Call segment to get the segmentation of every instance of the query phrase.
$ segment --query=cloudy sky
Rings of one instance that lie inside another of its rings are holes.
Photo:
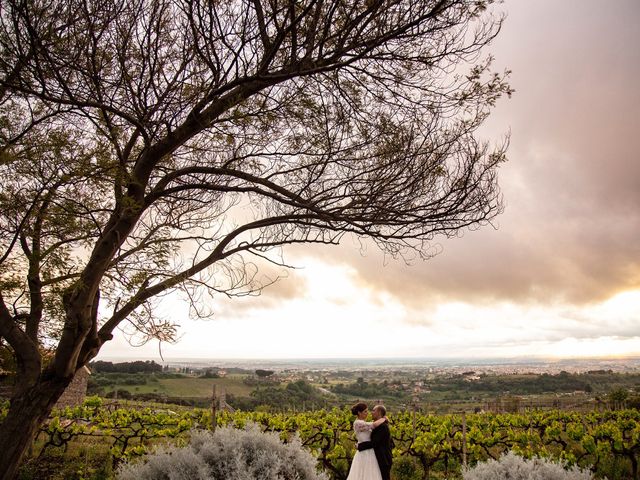
[[[174,345],[162,345],[165,358],[189,357],[234,358],[367,357],[507,357],[537,355],[552,357],[640,355],[640,77],[640,3],[636,0],[538,0],[534,1],[508,0],[500,7],[509,14],[502,31],[488,51],[496,57],[496,68],[512,70],[511,82],[516,91],[512,99],[500,101],[481,134],[498,142],[507,131],[512,135],[508,163],[501,169],[500,182],[507,209],[492,228],[464,232],[459,238],[434,242],[440,254],[429,261],[407,264],[384,258],[374,247],[363,250],[348,241],[339,247],[299,247],[284,251],[286,261],[298,267],[259,297],[215,301],[213,320],[189,321],[185,304],[165,300],[164,313],[181,323],[181,339]],[[133,350],[120,334],[101,352],[101,358],[118,357],[159,358],[157,342]]]

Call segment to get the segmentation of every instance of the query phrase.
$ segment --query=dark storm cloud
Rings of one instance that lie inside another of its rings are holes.
[[[481,134],[497,142],[508,129],[511,133],[510,161],[501,172],[500,181],[507,205],[506,212],[496,220],[497,230],[487,227],[452,240],[442,240],[442,254],[429,261],[406,266],[401,262],[389,262],[384,268],[382,257],[371,247],[362,258],[350,243],[335,249],[319,249],[316,254],[336,263],[347,263],[357,269],[359,283],[390,293],[409,304],[426,305],[448,300],[480,303],[501,300],[552,305],[557,302],[582,305],[603,300],[621,291],[640,287],[640,90],[637,86],[640,75],[640,28],[640,2],[629,0],[612,3],[600,1],[524,2],[512,0],[502,5],[509,15],[503,30],[490,51],[496,56],[496,67],[513,69],[512,83],[517,92],[511,100],[502,100]]]

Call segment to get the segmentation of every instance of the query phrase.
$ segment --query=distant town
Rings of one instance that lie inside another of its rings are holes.
[[[330,358],[308,359],[168,359],[160,361],[155,359],[158,363],[172,367],[206,368],[211,366],[234,367],[248,369],[267,368],[277,371],[291,370],[332,371],[339,369],[347,371],[368,370],[418,370],[433,373],[460,373],[472,367],[476,371],[488,374],[544,373],[553,374],[563,371],[575,373],[604,369],[619,372],[634,372],[640,370],[640,356],[636,357],[606,358],[576,358],[550,359],[523,357],[519,358],[460,358],[456,359],[422,358]],[[107,359],[114,361],[129,361],[130,359]]]
[[[611,408],[618,404],[633,407],[640,404],[640,358],[619,359],[573,359],[553,360],[531,359],[446,359],[342,359],[258,360],[166,359],[161,362],[142,360],[122,362],[101,360],[90,364],[92,372],[88,392],[106,397],[172,403],[203,407],[210,404],[215,391],[229,407],[246,410],[282,411],[340,407],[361,400],[373,403],[383,403],[395,409],[417,409],[439,413],[458,411],[516,411],[531,408],[561,408],[585,410]]]

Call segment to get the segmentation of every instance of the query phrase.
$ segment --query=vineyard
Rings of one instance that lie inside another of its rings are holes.
[[[563,460],[569,464],[590,468],[598,478],[619,479],[638,479],[638,460],[640,453],[640,413],[636,410],[581,413],[556,411],[530,412],[523,414],[498,414],[488,413],[449,415],[433,415],[417,412],[391,412],[390,417],[394,443],[394,480],[405,480],[458,477],[463,465],[498,457],[510,449],[525,457],[540,456]],[[56,412],[41,429],[32,458],[42,459],[56,452],[65,452],[74,445],[100,444],[111,465],[111,472],[124,460],[141,456],[159,445],[184,445],[191,429],[212,428],[211,411],[198,409],[170,410],[166,408],[121,407],[103,404],[98,397],[87,399],[83,406]],[[283,442],[297,433],[304,445],[317,457],[319,465],[335,480],[345,480],[355,450],[354,437],[351,430],[352,416],[346,411],[335,409],[301,413],[277,414],[258,412],[218,412],[214,426],[233,426],[242,429],[249,421],[258,424],[264,431],[278,431]],[[76,478],[106,478],[88,476],[85,471]],[[4,408],[0,413],[0,421],[6,412]]]

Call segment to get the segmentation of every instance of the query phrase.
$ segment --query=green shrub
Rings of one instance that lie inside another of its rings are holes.
[[[399,458],[394,458],[392,472],[394,478],[405,480],[423,480],[422,469],[417,460],[417,459],[408,456],[404,456]]]
[[[86,397],[83,403],[83,406],[87,407],[98,408],[102,406],[103,405],[103,401],[101,397],[97,396],[88,396],[90,397]]]

